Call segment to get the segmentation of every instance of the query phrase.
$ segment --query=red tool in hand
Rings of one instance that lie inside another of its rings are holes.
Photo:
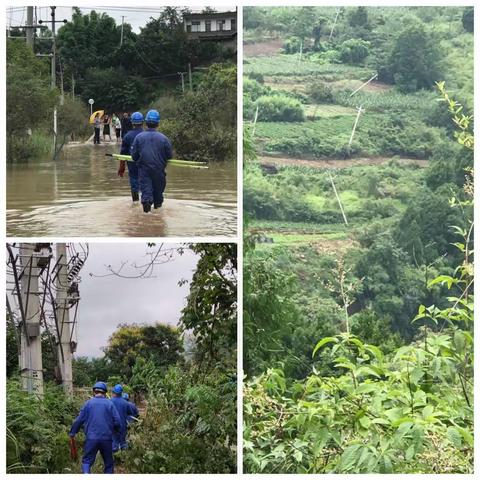
[[[126,162],[123,160],[121,160],[120,163],[118,171],[118,176],[119,176],[123,178],[123,176],[125,172],[125,166]]]
[[[77,448],[75,439],[74,437],[70,437],[69,440],[70,447],[70,451],[71,459],[76,461],[78,458]]]

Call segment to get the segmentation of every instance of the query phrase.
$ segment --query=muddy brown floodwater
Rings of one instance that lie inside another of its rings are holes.
[[[122,178],[117,176],[118,161],[105,156],[106,152],[118,152],[118,145],[82,145],[65,149],[60,158],[55,161],[48,158],[34,160],[27,163],[7,164],[7,235],[20,237],[27,236],[91,236],[129,236],[133,237],[174,236],[235,236],[237,225],[237,202],[236,165],[234,161],[218,162],[210,165],[210,169],[197,169],[169,166],[167,170],[167,183],[164,206],[160,209],[144,215],[140,204],[131,202],[128,173]]]

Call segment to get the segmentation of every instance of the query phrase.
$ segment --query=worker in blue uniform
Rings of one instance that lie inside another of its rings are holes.
[[[169,139],[157,130],[160,120],[160,116],[157,110],[149,110],[145,118],[147,130],[137,135],[133,143],[131,154],[133,159],[138,165],[140,192],[141,190],[141,200],[144,212],[147,213],[151,211],[152,204],[155,209],[160,208],[163,202],[163,195],[166,185],[166,171],[167,161],[173,157],[173,153],[172,146]]]
[[[84,446],[84,454],[82,460],[82,473],[90,473],[91,468],[95,461],[97,453],[100,452],[104,462],[104,473],[114,473],[114,463],[112,449],[112,441],[115,432],[120,430],[121,426],[121,420],[117,410],[110,400],[106,397],[107,387],[104,382],[97,382],[93,387],[94,396],[84,403],[78,416],[75,420],[68,435],[73,438],[79,431],[83,427],[86,439]]]
[[[134,419],[135,419],[139,417],[139,412],[137,407],[136,407],[135,403],[129,401],[129,394],[125,392],[121,395],[129,404],[131,408],[133,413],[127,418],[127,424],[133,423]]]
[[[142,112],[134,112],[131,116],[131,122],[133,126],[133,129],[128,131],[123,137],[121,147],[120,154],[125,155],[131,155],[131,149],[134,141],[137,135],[143,132],[143,126],[144,118]],[[127,162],[121,159],[118,171],[118,176],[123,177],[125,170],[125,163],[127,163],[132,199],[134,202],[139,201],[138,165],[134,161]]]
[[[127,432],[127,426],[128,418],[135,413],[129,402],[122,397],[123,392],[123,388],[119,383],[112,388],[112,396],[111,401],[115,407],[119,415],[121,422],[121,427],[117,434],[116,432],[113,437],[113,452],[127,448],[126,436]]]

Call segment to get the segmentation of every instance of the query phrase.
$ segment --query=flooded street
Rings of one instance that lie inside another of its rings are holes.
[[[58,160],[36,159],[24,164],[7,164],[7,236],[141,236],[232,236],[236,234],[237,216],[236,165],[233,161],[211,164],[209,169],[198,169],[170,166],[167,170],[167,184],[163,208],[144,215],[140,204],[131,202],[128,171],[123,178],[117,177],[118,161],[104,155],[108,152],[118,153],[120,144],[98,145],[82,145],[65,148]]]

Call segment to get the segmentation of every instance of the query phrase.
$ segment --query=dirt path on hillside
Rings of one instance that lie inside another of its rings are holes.
[[[338,169],[358,166],[379,165],[386,163],[395,157],[368,157],[345,159],[306,159],[294,158],[274,157],[262,156],[258,158],[261,165],[274,166],[290,166],[292,165],[323,169]],[[419,167],[424,168],[428,166],[429,161],[424,159],[402,158],[395,158],[399,163],[407,165],[412,164],[418,165]]]
[[[243,46],[244,58],[246,57],[269,56],[278,53],[282,46],[282,41],[279,39],[275,39],[267,41],[251,43],[245,42]]]

